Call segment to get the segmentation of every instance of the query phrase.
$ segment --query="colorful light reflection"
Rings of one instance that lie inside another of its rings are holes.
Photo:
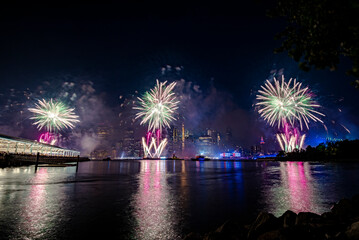
[[[280,176],[279,185],[274,186],[266,201],[269,206],[268,211],[273,213],[278,216],[282,214],[288,209],[297,213],[300,212],[309,212],[320,213],[321,211],[320,204],[318,200],[318,191],[315,187],[314,181],[310,173],[310,166],[308,162],[289,162],[283,163],[280,163]],[[269,184],[273,185],[272,180]]]
[[[48,223],[46,218],[48,210],[46,206],[47,194],[45,182],[47,181],[48,177],[48,173],[46,168],[40,168],[33,179],[33,184],[31,187],[27,202],[24,206],[23,217],[22,215],[21,227],[27,235],[29,239],[41,238],[41,231],[45,228]]]
[[[176,211],[174,211],[174,205],[176,202],[173,195],[169,193],[169,186],[167,182],[168,175],[166,171],[166,162],[159,160],[155,161],[151,160],[146,160],[148,161],[141,162],[141,166],[139,178],[139,189],[135,196],[133,201],[135,210],[134,213],[137,224],[135,232],[136,232],[136,239],[178,239],[180,235],[179,230],[177,230],[175,224],[179,222],[178,216],[176,216]]]

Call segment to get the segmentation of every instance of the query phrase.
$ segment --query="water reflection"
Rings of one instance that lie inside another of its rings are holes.
[[[13,201],[5,206],[1,205],[7,211],[0,220],[14,221],[14,230],[9,230],[7,236],[11,239],[52,239],[56,238],[61,223],[64,219],[63,206],[64,198],[63,189],[51,184],[54,181],[53,176],[64,176],[68,170],[56,168],[56,169],[40,168],[34,175],[34,166],[26,167],[10,169],[5,172],[6,176],[6,187],[8,190],[4,196],[13,196]],[[9,190],[11,186],[12,191]],[[1,201],[6,200],[2,198]]]
[[[309,171],[308,163],[301,162],[297,163],[289,162],[287,165],[287,175],[288,187],[290,191],[290,209],[296,212],[303,211],[312,211],[316,209],[316,207],[312,205],[317,202],[312,199],[314,195],[313,192],[312,180]]]
[[[46,199],[47,198],[46,185],[45,184],[48,178],[48,173],[46,168],[41,168],[36,174],[32,181],[33,183],[30,188],[30,192],[28,197],[25,201],[24,208],[22,212],[21,228],[24,232],[30,239],[35,238],[41,238],[44,232],[43,230],[48,222],[47,206]]]
[[[275,215],[279,215],[289,209],[295,212],[307,212],[307,211],[319,213],[322,211],[320,204],[317,198],[319,193],[318,189],[316,187],[316,183],[314,178],[312,178],[310,166],[308,162],[280,162],[280,179],[273,178],[273,172],[267,171],[272,176],[267,183],[268,185],[272,185],[272,189],[269,192],[267,200],[269,204],[269,211],[274,213]]]
[[[166,172],[166,162],[161,160],[155,161],[141,161],[141,168],[139,178],[139,189],[133,200],[134,202],[134,214],[137,222],[136,231],[136,239],[179,239],[179,234],[175,226],[178,222],[175,211],[175,202],[173,199],[173,195],[170,194],[170,190],[167,181],[168,174]]]
[[[231,217],[240,218],[245,224],[260,211],[267,211],[279,216],[288,209],[295,211],[310,211],[321,213],[328,211],[332,203],[343,197],[352,197],[359,188],[359,164],[324,164],[320,163],[212,161],[204,162],[182,161],[129,161],[94,161],[81,163],[77,174],[74,167],[60,168],[41,168],[34,175],[34,167],[8,168],[0,170],[0,239],[91,239],[95,235],[105,239],[115,236],[119,239],[178,239],[192,231],[207,232],[217,227]]]

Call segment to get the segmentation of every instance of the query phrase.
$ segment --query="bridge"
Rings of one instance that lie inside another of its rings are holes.
[[[60,163],[89,160],[83,158],[79,159],[80,152],[75,150],[67,149],[56,146],[22,138],[14,137],[0,134],[0,161],[1,165],[9,165],[21,165],[24,163]]]

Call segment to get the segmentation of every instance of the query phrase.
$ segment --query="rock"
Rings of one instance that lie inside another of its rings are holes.
[[[321,219],[322,223],[321,224],[318,228],[320,231],[325,233],[326,236],[327,234],[327,239],[342,239],[340,238],[336,237],[337,234],[344,231],[347,227],[347,224],[340,220],[338,216],[333,214],[332,212],[326,212],[321,215]]]
[[[325,213],[321,214],[321,216],[323,219],[324,220],[330,220],[335,219],[335,215],[331,212],[323,212]]]
[[[257,218],[252,224],[248,233],[248,238],[252,239],[256,238],[263,233],[278,229],[280,226],[280,222],[273,214],[262,212],[257,216]]]
[[[338,240],[348,240],[348,238],[345,233],[341,232],[338,232],[333,239]]]
[[[216,230],[215,232],[223,234],[221,235],[227,237],[227,239],[242,239],[246,237],[248,232],[248,228],[247,228],[239,223],[239,222],[233,219],[227,221]]]
[[[355,212],[351,200],[347,199],[341,199],[336,205],[335,203],[331,209],[331,212],[335,215],[341,218],[347,218],[353,216],[354,212]]]
[[[204,240],[224,240],[226,239],[225,236],[224,237],[221,233],[215,232],[211,232],[207,234],[206,235],[203,239]]]
[[[352,200],[352,204],[354,212],[354,213],[357,217],[359,214],[359,195],[354,195],[356,196],[353,196]]]
[[[312,227],[308,225],[295,225],[295,226],[284,228],[280,231],[280,239],[283,240],[314,240],[325,239],[325,235],[317,231]]]
[[[311,224],[320,223],[321,221],[321,216],[317,214],[309,212],[301,212],[297,215],[295,225],[307,225]]]
[[[359,221],[352,223],[351,225],[345,233],[348,238],[348,239],[353,240],[359,240]]]
[[[272,230],[274,231],[267,232],[260,235],[257,239],[258,240],[275,240],[280,239],[280,231],[278,230]]]
[[[359,195],[356,195],[352,197],[352,200],[353,204],[359,204]]]
[[[281,217],[283,222],[283,226],[284,228],[294,226],[296,221],[297,215],[297,214],[289,210],[287,210]]]
[[[200,240],[203,238],[197,233],[192,232],[188,234],[182,239],[185,240]]]

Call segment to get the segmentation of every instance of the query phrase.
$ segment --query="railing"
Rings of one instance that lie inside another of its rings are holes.
[[[0,156],[0,165],[4,167],[9,166],[15,166],[28,165],[35,164],[35,173],[39,164],[58,164],[58,165],[71,162],[76,162],[76,173],[78,169],[78,162],[85,161],[89,161],[89,159],[87,158],[81,158],[78,156],[74,157],[66,156],[56,156],[40,155],[38,152],[37,155],[25,154],[1,153]]]

